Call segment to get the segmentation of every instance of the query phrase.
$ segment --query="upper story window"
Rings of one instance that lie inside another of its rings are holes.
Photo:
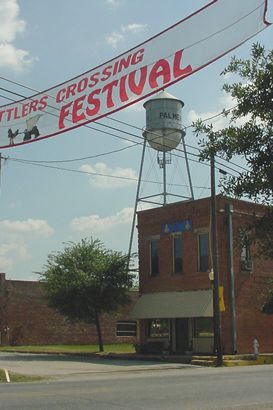
[[[198,267],[200,272],[207,272],[209,269],[209,237],[208,233],[200,233],[198,236],[198,253],[199,253],[198,257],[199,261],[199,265]]]
[[[150,270],[151,276],[155,276],[159,275],[159,239],[151,239],[150,242]]]
[[[178,236],[173,236],[173,272],[176,274],[182,273],[183,271],[183,243],[182,236],[180,235]]]
[[[250,243],[249,236],[246,230],[242,230],[240,233],[240,260],[241,270],[246,271],[251,271],[252,269],[252,263],[250,247]]]

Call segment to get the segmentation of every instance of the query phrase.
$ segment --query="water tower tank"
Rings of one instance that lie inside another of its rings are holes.
[[[147,139],[151,147],[158,151],[170,151],[176,148],[185,134],[184,130],[182,128],[181,113],[184,103],[165,91],[163,91],[144,103],[144,107],[146,110],[146,128],[143,134]]]

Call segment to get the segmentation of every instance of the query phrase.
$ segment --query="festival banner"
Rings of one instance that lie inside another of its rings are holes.
[[[261,31],[270,24],[266,21],[267,0],[214,0],[194,13],[134,48],[103,64],[59,85],[17,102],[0,107],[0,148],[6,148],[39,140],[56,135],[97,120],[137,102],[189,76],[220,58],[240,45]]]

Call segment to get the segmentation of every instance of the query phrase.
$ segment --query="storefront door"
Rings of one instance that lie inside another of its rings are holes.
[[[184,318],[179,318],[175,320],[176,332],[176,353],[179,354],[184,354],[189,348],[189,320]]]

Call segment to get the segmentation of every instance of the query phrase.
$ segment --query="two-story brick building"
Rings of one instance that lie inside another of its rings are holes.
[[[131,314],[132,318],[139,319],[140,331],[139,343],[146,346],[159,344],[173,353],[180,354],[190,351],[197,353],[213,352],[213,285],[211,271],[210,229],[211,223],[211,202],[209,197],[204,199],[181,202],[139,212],[138,217],[139,262],[140,282],[140,298]],[[254,257],[254,249],[250,247],[247,237],[246,225],[254,216],[259,219],[265,212],[266,208],[258,204],[217,196],[217,225],[219,256],[219,283],[223,298],[221,302],[221,332],[223,348],[225,354],[252,352],[252,340],[256,336],[260,343],[260,351],[265,352],[273,352],[273,315],[264,314],[261,309],[266,297],[269,279],[273,278],[273,261]]]

